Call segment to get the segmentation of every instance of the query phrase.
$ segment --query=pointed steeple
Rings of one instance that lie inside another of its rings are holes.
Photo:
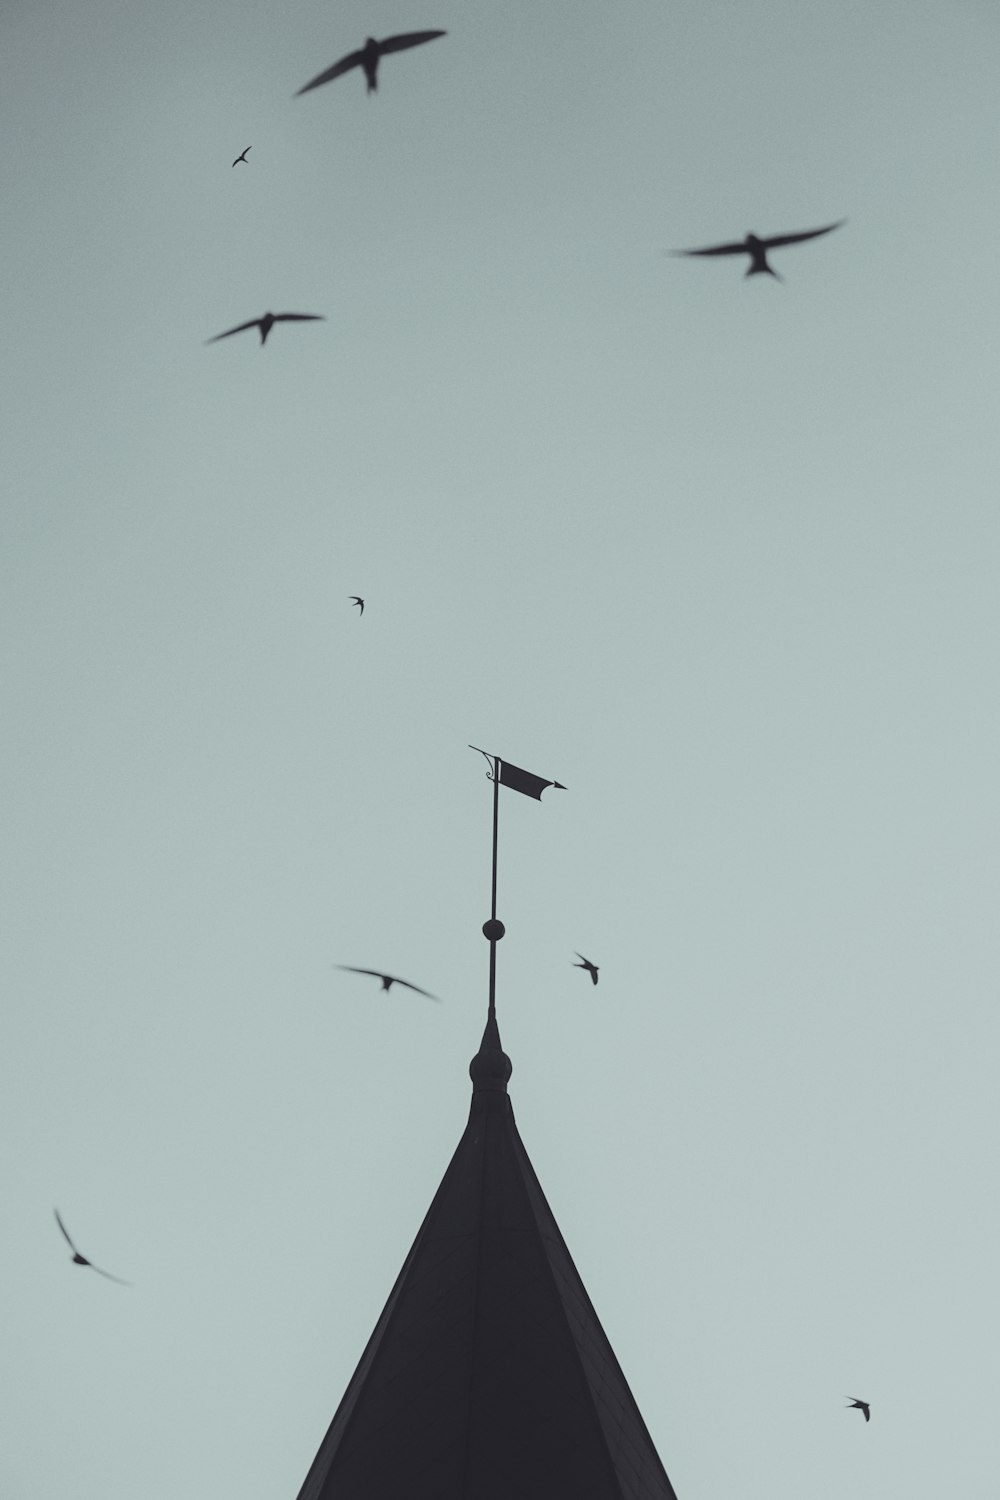
[[[469,1066],[474,1090],[469,1122],[299,1494],[299,1500],[636,1500],[676,1500],[675,1494],[560,1232],[517,1132],[507,1086],[512,1071],[491,1009],[479,1051]]]

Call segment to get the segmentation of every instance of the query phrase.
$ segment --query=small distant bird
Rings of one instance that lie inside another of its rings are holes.
[[[130,1283],[98,1267],[80,1253],[71,1238],[59,1214],[58,1209],[54,1209],[56,1220],[63,1235],[73,1252],[72,1259],[75,1264],[90,1268],[105,1277],[122,1285],[129,1286]]]
[[[292,313],[275,314],[267,312],[260,318],[251,320],[228,330],[206,341],[209,344],[237,333],[255,327],[259,328],[261,346],[265,343],[272,328],[276,322],[289,321],[325,320],[324,315],[316,315]]]
[[[335,965],[342,970],[380,978],[382,991],[389,991],[394,983],[399,984],[439,1003],[439,999],[425,990],[409,982],[382,972],[353,966]]]
[[[781,279],[768,263],[765,253],[770,249],[812,239],[830,232],[847,221],[841,220],[818,229],[762,238],[748,232],[744,240],[699,249],[672,251],[666,253],[678,256],[696,257],[733,255],[745,253],[751,258],[745,276],[763,273]]]
[[[296,92],[296,97],[332,80],[357,66],[363,68],[369,94],[377,90],[377,71],[380,58],[386,54],[410,48],[445,35],[444,30],[427,30],[412,33],[400,34],[381,40],[368,37],[363,47],[346,55]]]
[[[573,965],[587,971],[591,975],[592,983],[596,986],[598,983],[598,966],[585,959],[578,951],[577,955],[582,961]]]
[[[363,615],[365,600],[359,596],[350,596],[353,603],[359,607],[360,614]]]
[[[249,145],[236,159],[232,164],[233,167],[241,162],[248,164],[247,159],[247,152],[252,148]]]
[[[849,1409],[855,1408],[862,1411],[866,1422],[870,1421],[870,1406],[868,1402],[852,1398],[846,1398],[849,1402]]]

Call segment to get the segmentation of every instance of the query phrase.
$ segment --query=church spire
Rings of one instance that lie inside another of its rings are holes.
[[[671,1484],[550,1209],[518,1133],[507,1088],[512,1066],[501,1045],[495,1014],[490,1015],[470,1069],[473,1085],[469,1122],[298,1496],[301,1500],[489,1500],[677,1500]]]

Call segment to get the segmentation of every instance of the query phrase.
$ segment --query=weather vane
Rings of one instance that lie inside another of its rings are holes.
[[[506,931],[503,924],[497,917],[497,870],[499,795],[499,785],[507,786],[539,801],[544,790],[550,786],[560,789],[566,789],[562,783],[542,778],[477,747],[468,746],[485,757],[491,768],[487,776],[493,783],[492,875],[491,894],[491,917],[483,926],[483,932],[490,944],[489,999],[488,1018],[495,1019],[496,944]]]

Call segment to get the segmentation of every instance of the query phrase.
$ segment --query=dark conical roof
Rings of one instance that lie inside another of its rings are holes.
[[[471,1069],[473,1096],[469,1122],[299,1494],[299,1500],[676,1500],[676,1496],[534,1173],[516,1128],[507,1089],[511,1068],[492,1014]]]

